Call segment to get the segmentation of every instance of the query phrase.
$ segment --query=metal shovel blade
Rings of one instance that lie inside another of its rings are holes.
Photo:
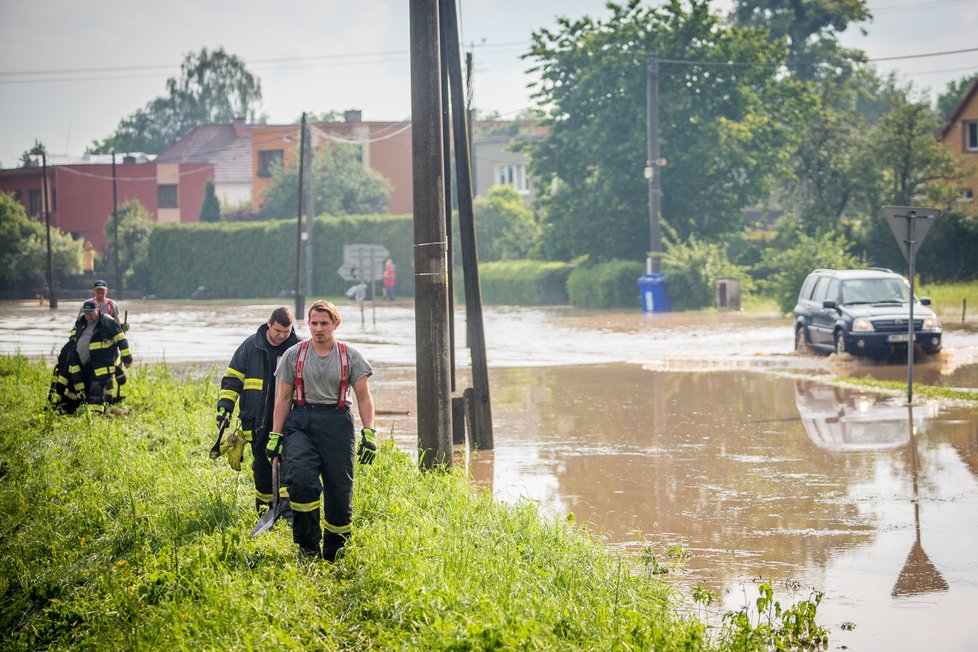
[[[273,506],[261,516],[256,524],[250,532],[250,537],[254,537],[263,532],[271,528],[284,509],[284,503],[280,496],[280,478],[279,474],[280,466],[280,460],[278,456],[274,456],[271,461],[273,486]]]
[[[281,504],[279,504],[265,512],[259,519],[253,528],[250,533],[250,537],[254,537],[263,532],[271,528],[272,526],[281,514]]]

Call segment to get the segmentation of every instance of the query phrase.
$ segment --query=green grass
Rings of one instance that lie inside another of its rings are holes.
[[[950,400],[948,401],[978,403],[978,390],[972,391],[914,383],[912,392],[915,397]],[[838,384],[871,388],[906,393],[907,385],[906,381],[886,381],[865,377],[837,377],[832,382]]]
[[[923,296],[929,297],[933,301],[931,306],[943,319],[954,318],[961,319],[963,303],[966,299],[967,303],[965,318],[969,320],[975,320],[978,316],[978,281],[938,284],[920,284],[915,287],[915,293],[918,297]]]
[[[199,380],[176,379],[166,366],[138,370],[130,385],[127,417],[61,416],[43,408],[50,371],[20,356],[0,357],[0,637],[6,650],[133,650],[372,650],[686,650],[737,649],[760,650],[818,632],[812,612],[803,635],[788,629],[789,614],[755,625],[742,613],[719,632],[712,632],[682,607],[675,589],[651,573],[640,572],[641,561],[610,552],[581,531],[542,518],[532,504],[504,505],[477,491],[459,472],[419,472],[409,457],[386,442],[375,465],[357,470],[353,535],[344,557],[335,565],[299,558],[285,523],[252,540],[246,535],[255,521],[250,474],[208,459],[216,381],[212,375]]]

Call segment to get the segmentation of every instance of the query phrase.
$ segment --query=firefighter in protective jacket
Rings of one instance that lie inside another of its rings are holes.
[[[255,334],[249,337],[237,348],[222,379],[216,418],[218,427],[231,418],[237,401],[240,426],[237,430],[228,429],[251,444],[253,456],[252,466],[256,496],[256,507],[260,512],[271,506],[273,499],[271,464],[264,453],[271,424],[275,390],[275,371],[280,355],[299,341],[294,331],[292,312],[285,306],[274,309],[266,324],[261,325]],[[240,468],[240,449],[235,460],[233,449],[229,454],[229,461],[236,469]]]
[[[68,343],[63,347],[55,369],[50,398],[54,405],[71,414],[83,400],[88,406],[89,410],[96,413],[104,413],[106,404],[115,403],[123,399],[121,388],[126,382],[125,368],[130,366],[133,359],[125,333],[112,317],[101,314],[96,303],[91,300],[84,302],[81,315],[75,322]]]

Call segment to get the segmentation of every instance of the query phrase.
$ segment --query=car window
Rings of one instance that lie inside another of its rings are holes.
[[[866,303],[907,302],[909,298],[909,288],[902,278],[874,278],[870,279],[853,279],[845,281],[842,286],[842,303]]]
[[[824,301],[827,294],[830,283],[830,281],[835,280],[824,276],[819,278],[812,296],[812,300],[820,303],[820,302]]]

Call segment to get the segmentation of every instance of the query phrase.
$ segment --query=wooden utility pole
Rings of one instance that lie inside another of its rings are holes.
[[[443,147],[443,162],[445,185],[445,217],[447,248],[449,344],[450,356],[450,388],[453,395],[456,390],[456,372],[454,313],[455,309],[454,295],[455,291],[454,273],[455,269],[454,257],[453,206],[451,163],[451,122],[449,96],[449,83],[448,70],[443,56],[440,68],[440,78],[442,98],[441,120]],[[448,51],[444,40],[444,29],[440,29],[440,50],[443,54]],[[456,435],[453,439],[454,443],[458,443],[457,433],[461,424],[455,423],[454,428]],[[462,400],[459,398],[453,398],[453,402]],[[453,414],[458,413],[453,409]]]
[[[118,211],[117,190],[116,157],[114,149],[111,152],[112,183],[113,205],[113,210],[112,214],[113,220],[113,236],[114,240],[113,249],[113,270],[115,287],[121,295],[122,285],[122,280],[119,268],[119,251],[118,228]]]
[[[297,197],[297,221],[295,275],[295,319],[300,320],[304,314],[304,302],[301,287],[301,256],[303,201],[303,186],[305,151],[306,113],[302,113],[300,127],[300,148]]]
[[[453,464],[449,337],[447,298],[447,237],[445,232],[443,147],[441,133],[441,101],[438,0],[409,0],[411,57],[414,255],[419,466],[424,469]]]
[[[451,92],[453,134],[454,138],[460,237],[463,268],[467,322],[467,338],[471,358],[473,390],[468,408],[469,419],[472,435],[471,440],[475,448],[486,450],[493,449],[493,440],[488,371],[479,276],[472,191],[472,183],[465,101],[463,94],[461,60],[458,38],[456,8],[454,0],[440,0],[443,40],[446,45],[445,56]]]
[[[306,284],[305,288],[306,294],[311,297],[315,296],[316,289],[314,269],[315,265],[314,228],[314,206],[313,201],[314,197],[312,161],[313,157],[312,138],[312,128],[304,128],[302,136],[304,148],[303,153],[303,167],[305,174],[306,199],[305,210],[307,218],[306,227],[306,244],[305,248],[306,258],[305,262],[306,274]]]
[[[47,244],[47,265],[48,279],[49,309],[56,309],[58,305],[56,293],[57,288],[54,275],[51,236],[50,212],[49,189],[46,161],[46,150],[41,149],[42,171],[42,204],[46,222]]]

